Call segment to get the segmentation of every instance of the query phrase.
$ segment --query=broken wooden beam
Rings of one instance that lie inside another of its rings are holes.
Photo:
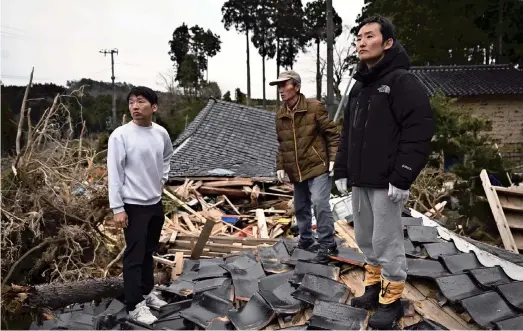
[[[191,254],[191,260],[195,260],[199,259],[207,242],[207,241],[210,236],[212,231],[215,224],[215,222],[210,220],[208,220],[205,224],[199,236],[196,244]]]
[[[259,230],[260,238],[264,239],[265,238],[269,238],[268,230],[266,221],[263,209],[257,209],[256,211],[256,215],[258,230]]]
[[[187,204],[178,198],[170,192],[165,189],[163,189],[163,193],[173,200],[174,201],[179,205],[190,213],[195,216],[203,223],[207,222],[206,221],[206,219],[200,214],[187,205]]]

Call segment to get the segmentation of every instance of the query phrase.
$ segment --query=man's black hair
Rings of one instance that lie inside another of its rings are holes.
[[[368,18],[362,21],[358,27],[358,31],[365,25],[371,23],[378,23],[380,26],[380,31],[383,37],[383,42],[388,41],[386,40],[391,39],[395,40],[395,27],[391,21],[385,17],[378,15],[377,16],[373,16]]]
[[[128,103],[131,96],[131,95],[144,97],[151,105],[158,104],[158,97],[156,93],[151,89],[147,87],[143,86],[136,86],[138,87],[133,87],[130,91],[127,97],[127,101]]]

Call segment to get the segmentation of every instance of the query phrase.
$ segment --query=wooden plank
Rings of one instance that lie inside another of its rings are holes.
[[[183,252],[176,252],[175,255],[175,266],[172,271],[175,275],[177,279],[182,273],[184,261],[184,256]]]
[[[223,197],[225,200],[238,215],[242,215],[241,214],[234,204],[232,203],[226,195],[223,195]]]
[[[517,212],[521,212],[523,213],[523,197],[521,198],[512,196],[499,192],[498,193],[498,197],[501,205],[503,209]]]
[[[278,178],[274,177],[254,177],[250,178],[238,177],[230,177],[232,178],[224,177],[196,177],[192,176],[194,177],[170,177],[169,179],[173,181],[184,182],[188,179],[188,180],[207,181],[225,181],[230,180],[230,181],[247,179],[245,180],[251,180],[254,182],[276,182]]]
[[[236,243],[232,245],[228,244],[218,244],[206,242],[208,243],[204,246],[206,250],[215,252],[226,253],[230,253],[234,251],[238,251],[255,250],[258,246],[247,246],[240,243]],[[195,243],[188,241],[182,241],[178,240],[171,248],[192,249],[195,247]]]
[[[178,225],[179,223],[178,214],[175,212],[173,212],[172,217],[172,221],[174,225]]]
[[[165,189],[163,189],[163,193],[168,196],[168,197],[174,201],[183,208],[193,215],[194,215],[203,223],[207,222],[206,221],[206,219],[204,217],[194,210],[181,200],[179,199],[170,192]]]
[[[180,214],[184,222],[187,226],[188,227],[190,232],[195,233],[199,232],[198,231],[198,230],[194,225],[190,219],[187,213],[182,213]]]
[[[494,187],[497,192],[501,192],[507,194],[515,196],[523,197],[523,189],[519,188],[509,188],[496,186]]]
[[[195,260],[199,259],[207,242],[208,238],[209,238],[215,223],[214,221],[208,220],[205,224],[198,238],[196,245],[193,250],[191,254],[191,259]]]
[[[178,231],[173,231],[170,236],[169,241],[169,243],[173,243],[175,242],[177,237]]]
[[[184,249],[169,249],[167,250],[168,254],[174,254],[178,252],[182,252],[184,254],[184,258],[190,258],[192,250]],[[207,258],[222,257],[227,254],[223,253],[212,252],[206,251],[204,249],[204,253],[199,257],[202,258]]]
[[[165,231],[163,231],[159,240],[159,243],[164,244],[168,242],[171,237],[172,233],[176,231],[169,232]]]
[[[495,220],[505,249],[513,252],[518,253],[518,248],[516,244],[506,220],[506,219],[495,189],[491,186],[486,170],[481,170],[480,176],[489,204]]]
[[[223,180],[206,182],[205,185],[207,187],[222,187],[243,186],[251,186],[255,183],[250,179],[235,179],[231,180]]]
[[[267,225],[263,209],[257,209],[256,212],[257,224],[260,235],[260,238],[269,238]]]
[[[516,229],[523,230],[523,213],[521,216],[518,212],[505,211],[505,217],[510,228],[512,229]],[[513,233],[513,237],[514,235],[514,231],[512,231]]]
[[[254,238],[258,238],[258,228],[257,226],[253,226],[252,231],[253,229],[253,236]]]
[[[180,233],[182,233],[186,235],[190,235],[194,234],[192,232],[185,229],[180,225],[179,224],[174,226],[174,229]]]
[[[269,238],[265,239],[261,239],[241,237],[228,237],[212,236],[207,240],[214,243],[219,243],[228,244],[232,245],[232,243],[241,243],[245,245],[258,245],[267,243],[268,244],[273,244],[278,242],[278,239],[271,239]],[[198,238],[198,236],[192,235],[178,235],[177,240],[191,240],[196,241]]]
[[[243,190],[237,189],[228,188],[210,187],[204,185],[199,188],[199,192],[203,194],[210,195],[224,195],[238,197],[246,197],[247,195]]]
[[[340,276],[342,282],[346,284],[349,288],[351,291],[352,295],[357,297],[363,295],[365,287],[364,286],[364,282],[363,280],[364,276],[364,272],[360,269],[353,269],[347,273]]]
[[[173,267],[175,266],[175,262],[164,258],[162,258],[158,256],[153,256],[153,260],[159,263],[169,266]]]
[[[281,224],[278,224],[273,230],[271,236],[271,238],[276,238],[283,234],[284,232]]]

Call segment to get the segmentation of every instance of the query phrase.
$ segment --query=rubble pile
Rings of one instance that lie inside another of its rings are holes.
[[[168,283],[156,286],[156,291],[169,304],[161,307],[150,307],[153,313],[159,319],[152,325],[146,325],[129,319],[122,302],[117,299],[105,300],[99,304],[89,303],[82,305],[74,305],[61,312],[56,312],[56,317],[41,324],[34,323],[31,329],[160,329],[183,330],[206,329],[226,330],[243,329],[301,329],[323,327],[327,323],[333,327],[348,329],[361,329],[366,322],[367,312],[361,309],[350,307],[347,303],[352,291],[342,280],[340,276],[363,262],[362,254],[348,247],[341,249],[337,260],[333,258],[331,265],[312,264],[304,255],[305,251],[297,249],[297,238],[283,238],[273,245],[259,245],[256,249],[209,259],[184,259],[181,266],[182,272]],[[360,262],[352,263],[346,256],[351,256]],[[339,245],[345,241],[337,238]],[[311,253],[310,259],[316,254]]]

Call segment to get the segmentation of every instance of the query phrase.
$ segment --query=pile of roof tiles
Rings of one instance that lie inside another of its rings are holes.
[[[458,311],[465,309],[473,320],[482,327],[511,330],[518,329],[523,329],[523,281],[518,281],[510,278],[500,266],[483,266],[473,251],[466,253],[459,251],[453,241],[447,241],[438,237],[437,228],[421,225],[421,219],[404,218],[405,238],[405,245],[409,278],[423,278],[435,281],[444,298],[443,303],[451,305]]]
[[[33,324],[32,329],[157,329],[183,330],[206,329],[224,330],[245,329],[260,329],[272,326],[275,330],[287,325],[289,329],[361,329],[366,321],[368,311],[352,307],[346,303],[351,292],[347,285],[339,281],[340,273],[352,267],[348,264],[363,265],[363,255],[349,248],[343,248],[330,265],[324,265],[309,263],[316,254],[298,249],[296,239],[284,238],[273,246],[258,247],[258,256],[253,252],[244,252],[214,259],[185,260],[181,276],[168,284],[155,288],[169,304],[158,309],[151,307],[151,311],[159,318],[153,325],[145,325],[129,319],[122,303],[116,299],[98,304],[75,305],[58,314],[55,320],[47,321],[42,325]],[[299,321],[299,317],[307,308],[313,308],[309,318]],[[343,242],[338,239],[338,245]]]
[[[284,238],[272,246],[259,246],[257,250],[231,254],[221,258],[193,260],[185,259],[180,278],[155,288],[169,304],[160,308],[150,307],[158,319],[153,325],[145,325],[129,319],[122,303],[116,299],[98,304],[76,305],[58,313],[56,319],[40,325],[33,324],[32,329],[155,329],[180,330],[209,329],[222,330],[247,329],[350,329],[359,330],[365,327],[368,311],[349,306],[351,289],[339,279],[341,273],[364,264],[363,255],[352,248],[342,247],[342,240],[337,239],[341,250],[328,266],[310,263],[316,253],[297,249],[297,238]],[[434,280],[441,292],[440,303],[450,305],[458,312],[467,311],[475,322],[482,327],[500,329],[523,329],[523,282],[513,280],[499,267],[484,267],[473,253],[461,253],[453,243],[440,239],[436,228],[421,225],[421,219],[403,217],[409,278],[421,278]],[[414,330],[445,329],[440,325],[428,319],[406,328]],[[409,302],[404,302],[406,312]]]

